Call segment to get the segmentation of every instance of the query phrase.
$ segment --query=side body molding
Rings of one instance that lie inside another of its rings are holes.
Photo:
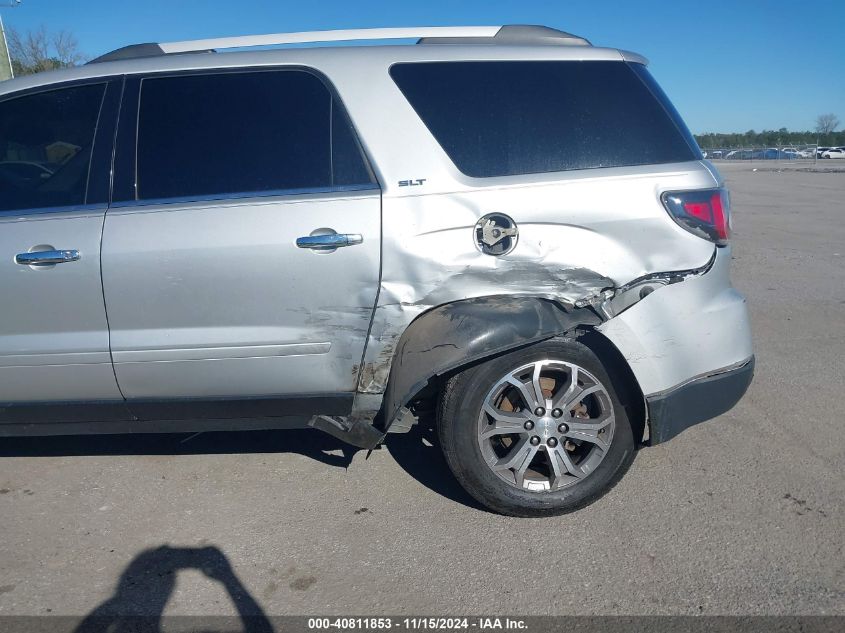
[[[577,309],[570,312],[551,300],[528,297],[502,296],[489,296],[458,301],[438,306],[422,314],[407,327],[399,340],[390,369],[390,374],[383,404],[385,431],[389,428],[403,407],[436,376],[444,374],[459,367],[506,351],[551,338],[572,330],[578,326],[598,326],[602,320],[590,309]]]

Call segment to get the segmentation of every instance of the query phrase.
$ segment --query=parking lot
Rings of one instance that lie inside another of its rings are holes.
[[[627,477],[599,502],[570,516],[533,520],[505,518],[482,511],[455,485],[428,433],[391,436],[386,448],[366,456],[316,432],[275,432],[189,435],[0,439],[0,615],[109,613],[236,614],[236,609],[269,614],[845,614],[845,516],[845,430],[845,170],[828,173],[760,164],[719,164],[732,190],[734,213],[734,282],[750,301],[758,369],[749,393],[735,409],[712,422],[691,429],[669,443],[641,451]]]

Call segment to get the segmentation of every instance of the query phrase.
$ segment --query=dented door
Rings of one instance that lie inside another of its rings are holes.
[[[115,371],[120,388],[127,398],[234,397],[340,393],[353,391],[378,286],[380,227],[379,190],[370,190],[287,196],[270,199],[157,205],[110,209],[106,222],[103,245],[103,276]],[[332,231],[342,235],[360,235],[360,242],[333,249],[298,247],[296,239]]]

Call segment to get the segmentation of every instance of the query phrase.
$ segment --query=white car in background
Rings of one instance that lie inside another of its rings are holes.
[[[805,150],[800,150],[794,147],[786,147],[781,150],[788,158],[793,159],[808,158],[812,158],[812,152]]]
[[[831,148],[822,153],[821,157],[827,159],[841,159],[845,158],[845,149],[841,148]]]

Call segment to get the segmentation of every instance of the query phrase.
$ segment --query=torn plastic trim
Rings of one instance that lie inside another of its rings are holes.
[[[352,417],[319,415],[312,418],[307,425],[311,427],[324,432],[347,443],[360,448],[371,449],[376,447],[383,439],[384,433],[378,429],[367,419]]]
[[[392,361],[383,403],[384,418],[384,431],[388,431],[393,422],[401,415],[402,409],[433,379],[475,362],[570,332],[579,327],[595,327],[603,321],[593,310],[565,310],[559,303],[536,297],[522,297],[505,295],[472,298],[441,305],[421,315],[407,327],[400,338]]]
[[[608,295],[607,291],[590,303],[597,306],[601,312],[604,320],[609,320],[617,316],[637,303],[659,288],[685,281],[689,278],[703,275],[710,271],[715,264],[718,248],[716,247],[707,263],[700,267],[684,270],[653,273],[637,278],[619,287]],[[575,304],[580,308],[581,300]]]
[[[599,296],[603,292],[616,286],[614,281],[592,270],[547,264],[538,266],[537,262],[488,257],[473,266],[444,265],[438,262],[434,267],[427,252],[420,270],[426,273],[425,278],[393,282],[383,279],[379,291],[379,304],[373,313],[373,320],[361,365],[356,394],[382,394],[386,391],[398,343],[415,321],[432,312],[452,304],[494,298],[511,301],[547,301],[559,311],[574,311],[578,300],[587,297]],[[412,257],[405,257],[403,274],[409,278],[409,271],[417,269],[418,260]],[[588,312],[597,312],[592,317],[600,324],[603,320],[595,305],[587,304]]]

